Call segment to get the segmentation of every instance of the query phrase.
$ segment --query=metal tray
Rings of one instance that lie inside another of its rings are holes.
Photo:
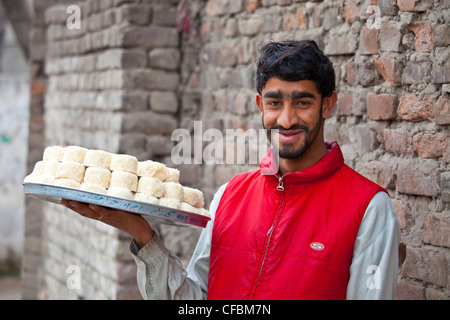
[[[52,185],[35,183],[24,183],[24,193],[29,196],[35,198],[55,203],[60,204],[62,199],[67,199],[90,204],[94,204],[114,209],[116,209],[140,215],[150,222],[181,226],[193,225],[194,226],[206,227],[210,218],[206,216],[194,213],[176,209],[133,200],[105,195],[72,188],[56,186]]]

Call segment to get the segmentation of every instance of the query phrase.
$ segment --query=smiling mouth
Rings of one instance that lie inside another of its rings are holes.
[[[279,131],[279,137],[280,141],[285,142],[293,142],[297,140],[304,132],[303,130],[282,130],[284,131]]]

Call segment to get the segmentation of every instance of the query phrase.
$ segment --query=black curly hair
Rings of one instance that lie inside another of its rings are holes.
[[[314,41],[310,40],[304,40],[300,41],[289,41],[275,42],[271,41],[263,45],[260,49],[260,57],[257,63],[256,86],[257,91],[260,95],[265,85],[270,78],[276,78],[287,81],[294,81],[309,80],[314,81],[318,90],[322,94],[322,98],[331,96],[335,88],[335,73],[331,61],[327,58]]]

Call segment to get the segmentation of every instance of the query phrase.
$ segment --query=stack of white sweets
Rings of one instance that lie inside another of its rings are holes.
[[[124,154],[114,154],[101,150],[94,150],[76,146],[51,146],[44,149],[43,160],[37,162],[31,174],[26,177],[23,182],[48,184],[71,188],[149,203],[209,216],[209,212],[204,207],[204,196],[200,190],[180,185],[179,180],[180,173],[178,169],[170,168],[163,164],[152,160],[138,161],[136,157]]]

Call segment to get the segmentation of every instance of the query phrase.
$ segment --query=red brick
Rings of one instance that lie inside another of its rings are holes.
[[[227,67],[233,67],[236,65],[237,61],[236,49],[237,47],[235,43],[231,42],[230,43],[223,45],[220,49],[216,47],[216,63],[218,66]]]
[[[364,124],[359,124],[355,126],[353,144],[357,150],[363,154],[369,152],[371,152],[377,149],[379,145],[375,132],[368,126]]]
[[[408,25],[408,27],[415,35],[415,47],[416,51],[423,52],[431,52],[433,46],[434,36],[432,30],[428,21],[416,21],[418,22],[413,22]]]
[[[407,247],[406,254],[406,258],[402,268],[402,274],[408,277],[420,280],[440,286],[445,287],[447,284],[447,262],[444,253],[436,252],[423,248],[417,248]],[[436,272],[438,270],[441,272]]]
[[[37,116],[33,117],[30,117],[29,122],[29,132],[32,133],[40,133],[45,132],[45,126],[44,117],[42,116]]]
[[[45,94],[46,89],[46,85],[45,81],[33,81],[31,84],[31,95],[34,96],[41,96]]]
[[[429,134],[421,132],[413,136],[413,145],[414,149],[419,156],[423,158],[438,158],[442,156],[448,144],[449,140],[449,135],[445,133],[441,133]]]
[[[401,44],[403,36],[401,32],[401,26],[399,22],[392,20],[386,23],[382,23],[379,36],[380,50],[383,51],[389,51],[398,52],[402,51],[402,44]]]
[[[450,46],[442,47],[435,48],[434,53],[434,59],[432,67],[431,76],[431,82],[434,83],[443,84],[450,83]]]
[[[364,26],[361,31],[360,38],[360,53],[365,54],[377,54],[379,50],[378,43],[378,38],[379,30],[377,29],[369,29],[368,27]]]
[[[396,199],[392,199],[392,202],[398,218],[400,226],[402,230],[410,229],[414,224],[414,220],[410,211],[411,210],[408,210],[406,205],[404,204],[402,200]]]
[[[340,55],[355,54],[357,49],[358,44],[358,40],[357,36],[352,34],[349,29],[344,28],[337,34],[331,35],[329,34],[326,41],[327,43],[324,50],[327,55]]]
[[[350,115],[352,114],[353,102],[353,94],[348,92],[341,92],[338,94],[338,98],[337,107],[338,115]]]
[[[296,28],[297,28],[297,18],[295,13],[290,11],[288,11],[284,13],[282,17],[282,29],[285,30],[290,30]]]
[[[401,84],[402,78],[403,66],[400,62],[388,57],[381,57],[377,59],[374,59],[374,63],[376,68],[380,74],[384,79],[386,85],[395,86],[400,86]]]
[[[227,10],[227,6],[222,2],[224,1],[214,0],[209,0],[206,4],[205,11],[206,15],[211,16],[217,16],[225,14]]]
[[[425,292],[425,288],[423,284],[413,283],[408,282],[406,279],[399,279],[395,297],[396,300],[425,300],[426,296]]]
[[[320,7],[321,6],[314,6],[312,14],[312,27],[315,28],[319,28],[322,24],[323,19],[322,10]]]
[[[450,248],[450,214],[441,212],[437,213],[432,212],[427,215],[424,225],[424,229],[423,238],[425,243],[431,244],[437,246]]]
[[[376,72],[373,64],[369,62],[350,62],[345,65],[345,81],[354,86],[358,84],[362,85],[363,87],[367,87],[375,84],[377,77],[377,72]]]
[[[381,186],[386,189],[395,189],[395,174],[393,166],[383,162],[379,161],[371,161],[363,164],[361,171],[361,175],[362,174],[367,178]]]
[[[343,92],[339,93],[338,98],[337,109],[338,115],[344,115],[342,116],[351,115],[356,115],[361,116],[365,114],[366,100],[366,96],[367,94],[365,90],[360,91],[348,92]]]
[[[349,23],[353,23],[355,21],[358,14],[357,13],[358,9],[354,1],[346,0],[344,4],[344,7],[341,15],[345,22]]]
[[[254,36],[258,34],[260,32],[262,24],[262,20],[259,18],[254,17],[256,18],[245,19],[247,20],[243,19],[238,21],[238,29],[241,35],[248,36]]]
[[[412,135],[407,131],[402,131],[398,129],[385,129],[383,132],[384,141],[385,145],[385,150],[392,153],[396,155],[413,155],[412,140]]]
[[[434,34],[434,42],[435,46],[446,46],[450,45],[450,26],[448,25],[440,25],[435,27]]]
[[[277,4],[280,6],[286,6],[292,4],[292,1],[294,0],[277,0]]]
[[[413,93],[403,93],[400,99],[400,103],[398,109],[398,113],[403,120],[416,122],[430,119],[432,116],[431,110],[432,111],[434,107],[434,100],[431,95],[426,94],[421,100]]]
[[[397,169],[397,191],[401,193],[434,197],[439,195],[440,191],[440,184],[439,165],[438,161],[431,159],[406,159],[401,163],[400,163]]]
[[[445,93],[441,95],[437,101],[433,106],[432,112],[432,116],[435,123],[442,125],[450,124],[450,104],[448,96],[449,95]]]
[[[248,95],[244,92],[239,92],[236,96],[233,104],[234,112],[239,115],[244,116],[248,113],[247,108],[248,99]]]
[[[302,28],[307,27],[307,23],[308,23],[307,19],[305,16],[304,8],[300,7],[298,7],[296,13],[296,24],[297,28]]]
[[[248,0],[247,3],[247,12],[252,13],[256,11],[256,9],[260,8],[262,6],[261,1],[262,0]]]
[[[426,288],[426,300],[450,300],[450,298],[444,293],[446,292],[442,292],[433,288]]]
[[[367,95],[367,111],[369,119],[374,120],[394,120],[397,116],[398,99],[396,95],[388,94],[380,94],[376,95],[376,94],[371,93]]]
[[[410,11],[414,9],[415,5],[417,0],[397,0],[397,6],[398,6],[400,10],[405,11]]]
[[[345,80],[348,84],[352,85],[356,85],[356,67],[355,63],[351,62],[345,64]]]
[[[236,14],[242,11],[243,7],[243,0],[230,0],[228,6],[228,13],[231,14]]]
[[[397,0],[397,5],[401,11],[417,11],[419,12],[426,11],[432,8],[432,1],[428,1],[408,0]]]
[[[443,158],[442,160],[447,163],[450,163],[450,143],[447,143],[445,148],[443,152]]]

